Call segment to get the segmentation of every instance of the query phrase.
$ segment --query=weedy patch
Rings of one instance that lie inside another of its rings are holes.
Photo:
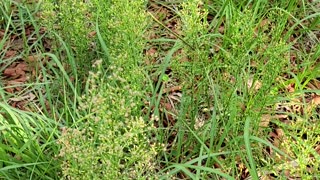
[[[292,45],[291,34],[298,32],[289,27],[293,14],[299,16],[295,8],[300,4],[296,2],[289,2],[287,8],[282,9],[286,3],[279,2],[279,8],[272,8],[268,3],[260,2],[253,3],[229,2],[222,5],[214,2],[190,1],[184,3],[158,2],[151,1],[150,10],[156,22],[160,27],[166,25],[167,36],[159,35],[155,40],[156,33],[152,33],[150,44],[153,44],[146,54],[156,64],[162,61],[163,74],[158,77],[155,86],[160,92],[156,95],[158,102],[153,110],[160,113],[160,120],[159,127],[168,129],[160,136],[162,141],[167,141],[168,149],[164,163],[176,162],[178,165],[165,166],[168,174],[182,178],[208,178],[229,177],[227,175],[241,179],[261,176],[265,169],[284,162],[271,161],[261,158],[269,155],[264,152],[265,148],[271,150],[289,164],[288,155],[294,160],[294,155],[265,140],[274,127],[269,119],[262,124],[261,115],[275,113],[270,108],[284,92],[280,90],[283,82],[281,78],[288,75],[287,67],[292,67]],[[184,45],[177,46],[171,45],[174,55],[161,57],[161,48],[163,43],[178,42]],[[180,86],[178,91],[165,91],[164,95],[161,91]],[[171,27],[169,22],[173,20],[181,27]],[[155,25],[150,31],[163,32]],[[277,176],[290,176],[280,171]],[[245,126],[245,122],[252,118],[249,126]],[[299,27],[299,19],[293,25]],[[161,14],[169,10],[166,17]],[[180,29],[177,35],[174,29]],[[282,116],[274,115],[276,119]],[[221,152],[220,156],[214,152]],[[307,32],[312,34],[312,30]],[[162,93],[162,98],[158,97]],[[268,12],[264,11],[269,8]]]
[[[103,178],[112,179],[120,179],[124,178],[135,179],[141,179],[156,178],[157,164],[154,157],[156,156],[160,146],[155,142],[150,141],[150,134],[156,130],[152,126],[153,122],[150,119],[146,121],[143,117],[137,115],[139,111],[139,101],[142,97],[141,93],[130,88],[128,81],[122,77],[123,73],[121,69],[110,67],[112,74],[105,77],[100,64],[98,73],[91,73],[88,82],[88,93],[82,97],[79,106],[79,113],[83,114],[73,128],[63,128],[62,135],[59,141],[62,146],[59,157],[63,159],[62,169],[64,177],[69,177],[73,179]]]
[[[42,115],[15,110],[6,104],[1,104],[0,129],[4,130],[1,137],[0,173],[6,178],[27,178],[112,179],[259,179],[289,178],[314,179],[319,178],[319,104],[319,59],[320,55],[319,30],[319,1],[250,1],[244,0],[228,1],[193,0],[175,1],[114,0],[110,1],[90,0],[54,0],[40,1],[34,4],[6,0],[1,2],[0,33],[1,60],[0,65],[5,87],[0,90],[1,98],[13,101],[37,101],[31,110]],[[33,82],[28,88],[6,84],[8,78],[15,83],[20,79],[24,84],[29,73]],[[25,92],[14,97],[8,96],[9,91],[13,94]]]
[[[64,127],[60,141],[62,148],[59,156],[63,161],[62,169],[65,177],[80,179],[93,178],[106,178],[111,179],[124,177],[133,179],[150,178],[155,177],[155,172],[157,168],[156,157],[159,147],[158,143],[150,140],[151,135],[155,133],[153,128],[153,121],[143,117],[141,110],[143,105],[141,100],[145,91],[144,70],[140,65],[142,58],[141,54],[144,46],[143,34],[148,21],[144,13],[144,1],[115,1],[109,2],[91,1],[90,5],[95,8],[85,13],[81,9],[90,7],[80,3],[82,8],[74,10],[80,13],[75,17],[64,4],[56,5],[63,10],[53,11],[61,14],[61,18],[68,21],[61,21],[62,26],[77,28],[73,26],[87,22],[94,23],[94,31],[78,32],[83,35],[75,34],[67,43],[78,45],[86,45],[82,37],[86,34],[96,38],[96,53],[95,57],[100,57],[98,73],[91,73],[84,89],[85,95],[79,100],[78,121],[73,123],[71,127]],[[61,29],[61,37],[69,33],[73,34],[74,32]],[[81,58],[77,52],[83,52],[77,48],[73,48],[77,59]],[[88,64],[91,59],[82,59],[81,62]],[[66,3],[75,3],[75,1],[66,1]],[[75,18],[70,21],[67,16]]]

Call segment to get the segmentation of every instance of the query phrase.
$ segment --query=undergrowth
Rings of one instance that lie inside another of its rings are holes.
[[[140,179],[155,178],[156,163],[154,158],[157,154],[159,148],[157,143],[152,141],[148,138],[151,132],[156,131],[152,126],[152,121],[146,121],[140,116],[139,106],[139,102],[142,97],[141,92],[133,90],[127,80],[122,77],[124,74],[122,69],[110,67],[112,74],[107,76],[102,72],[101,65],[98,65],[100,70],[96,73],[91,73],[88,82],[88,90],[79,103],[79,110],[83,115],[79,117],[79,120],[73,128],[66,128],[62,130],[62,135],[59,141],[62,146],[59,156],[64,160],[62,167],[64,177],[79,179],[95,179],[99,178],[116,179],[120,179],[124,177],[131,179]]]
[[[319,104],[319,57],[320,53],[319,38],[319,4],[315,1],[230,1],[187,0],[180,2],[171,1],[117,0],[108,1],[52,0],[35,3],[16,3],[10,0],[1,3],[0,36],[2,81],[6,82],[5,70],[14,62],[19,63],[31,54],[37,54],[42,63],[34,64],[28,62],[29,67],[35,67],[28,83],[15,85],[24,89],[21,93],[9,94],[7,86],[1,86],[0,95],[4,101],[1,105],[0,175],[8,179],[34,178],[39,179],[58,179],[62,177],[72,179],[218,179],[296,178],[309,179],[319,178]],[[36,98],[23,111],[15,109],[10,102],[27,93],[33,93]],[[7,58],[12,49],[7,43],[17,33],[24,43],[19,55]],[[36,41],[30,45],[26,29],[26,24],[34,26]],[[40,28],[45,28],[45,34],[40,33]],[[50,40],[50,49],[46,44]]]

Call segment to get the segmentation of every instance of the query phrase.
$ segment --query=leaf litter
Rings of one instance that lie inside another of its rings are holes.
[[[45,65],[49,58],[43,58],[42,53],[51,51],[51,39],[44,37],[47,28],[41,27],[39,29],[36,33],[36,29],[30,24],[24,24],[23,26],[19,24],[15,24],[15,27],[10,26],[7,34],[5,29],[0,29],[0,33],[1,39],[6,38],[2,49],[0,52],[0,54],[5,54],[0,62],[0,81],[2,82],[3,88],[6,92],[8,97],[7,102],[13,107],[23,110],[31,110],[27,107],[30,102],[36,102],[37,100],[36,96],[28,90],[28,85],[41,76],[38,72],[38,69]],[[12,17],[17,19],[15,20],[19,20],[18,11],[13,10],[17,7],[13,6]],[[38,43],[41,42],[44,48],[44,52],[39,52],[36,43]],[[42,36],[41,39],[38,39],[37,33]],[[25,30],[21,31],[22,27]]]

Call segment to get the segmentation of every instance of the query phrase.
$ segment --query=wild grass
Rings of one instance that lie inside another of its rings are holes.
[[[0,145],[0,175],[7,179],[57,179],[61,178],[82,179],[106,178],[111,179],[248,179],[271,178],[319,178],[319,155],[315,148],[319,143],[319,123],[317,95],[320,87],[318,81],[320,47],[319,38],[319,12],[317,2],[297,1],[211,1],[191,0],[180,2],[171,2],[117,0],[102,2],[97,0],[85,1],[70,0],[60,1],[50,0],[33,4],[21,3],[6,0],[1,3],[0,27],[5,30],[3,38],[0,42],[2,60],[8,48],[6,44],[12,34],[20,34],[23,41],[23,50],[17,57],[0,61],[1,72],[13,62],[31,54],[30,50],[37,46],[39,56],[50,60],[36,68],[37,75],[32,82],[22,85],[26,92],[32,92],[38,98],[29,105],[29,112],[15,109],[7,103],[10,97],[20,97],[6,92],[2,85],[0,92],[3,101],[0,105],[1,140]],[[28,39],[24,28],[28,23],[35,27],[34,35],[40,40],[31,45],[26,43]],[[145,55],[149,48],[156,48],[155,60],[148,64]],[[50,37],[51,45],[50,52],[46,52],[42,40]],[[300,111],[281,111],[278,106],[298,107]],[[149,13],[145,12],[149,5],[160,8]],[[177,25],[176,29],[165,27],[172,21]],[[39,31],[44,25],[47,29],[45,35],[40,35]],[[181,87],[176,93],[166,90],[177,86]],[[289,123],[273,117],[289,117]],[[277,129],[278,138],[269,137]]]
[[[59,151],[59,147],[55,143],[55,139],[59,137],[58,123],[54,120],[35,113],[28,113],[15,109],[4,103],[1,103],[1,167],[0,171],[2,177],[7,179],[36,178],[50,179],[53,177],[59,176],[59,163],[56,163],[55,156]]]
[[[40,107],[46,102],[41,89],[47,84],[51,84],[50,80],[45,82],[38,80],[32,83],[20,84],[12,85],[12,87],[5,86],[1,83],[0,91],[1,97],[0,109],[1,117],[1,139],[0,144],[1,148],[1,156],[0,160],[1,164],[0,170],[1,178],[8,179],[22,179],[29,178],[52,179],[60,175],[60,163],[55,159],[55,155],[59,152],[60,147],[56,144],[56,140],[60,135],[59,128],[60,124],[59,119],[55,119],[48,117],[45,111],[45,106]],[[38,47],[40,52],[43,47],[40,41],[43,37],[39,35],[39,27],[33,16],[32,11],[25,6],[9,1],[2,1],[0,5],[1,9],[1,19],[2,17],[1,29],[5,29],[1,43],[1,72],[7,68],[12,62],[21,60],[21,59],[30,55],[32,47]],[[10,98],[19,98],[29,94],[37,95],[37,100],[28,103],[27,108],[33,111],[28,112],[17,109],[9,105]],[[15,45],[23,48],[16,50],[20,51],[14,58],[3,59],[9,49],[12,35],[20,36],[23,44],[17,44]],[[26,25],[35,25],[35,31],[33,35],[39,39],[34,44],[28,45],[25,29]],[[11,94],[4,90],[7,88],[19,88],[23,90],[17,94]],[[1,76],[1,81],[5,79]],[[49,90],[47,93],[51,93]],[[53,106],[51,110],[53,112]],[[38,101],[43,103],[38,103]]]

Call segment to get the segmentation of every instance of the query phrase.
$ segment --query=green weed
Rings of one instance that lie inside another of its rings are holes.
[[[47,58],[48,62],[35,68],[37,76],[30,82],[18,86],[24,89],[23,93],[30,92],[36,95],[36,100],[28,104],[28,112],[15,109],[6,103],[0,103],[1,140],[0,145],[0,173],[4,178],[13,179],[25,178],[46,179],[70,178],[75,179],[94,179],[98,178],[117,179],[226,179],[293,178],[311,179],[318,178],[319,145],[318,100],[320,84],[318,79],[320,50],[319,41],[319,6],[316,1],[246,1],[220,1],[198,0],[171,1],[117,0],[108,1],[52,0],[31,4],[7,0],[1,3],[0,30],[4,30],[0,43],[1,73],[13,63],[36,52],[42,58]],[[5,59],[8,48],[7,44],[12,34],[18,34],[22,41],[23,51],[16,57]],[[26,30],[28,24],[36,28],[33,34],[38,40],[30,46]],[[2,85],[0,93],[2,99],[17,98],[22,94],[9,94]],[[42,39],[49,36],[51,43],[50,52],[46,52]],[[45,35],[40,33],[40,25],[47,28]]]

